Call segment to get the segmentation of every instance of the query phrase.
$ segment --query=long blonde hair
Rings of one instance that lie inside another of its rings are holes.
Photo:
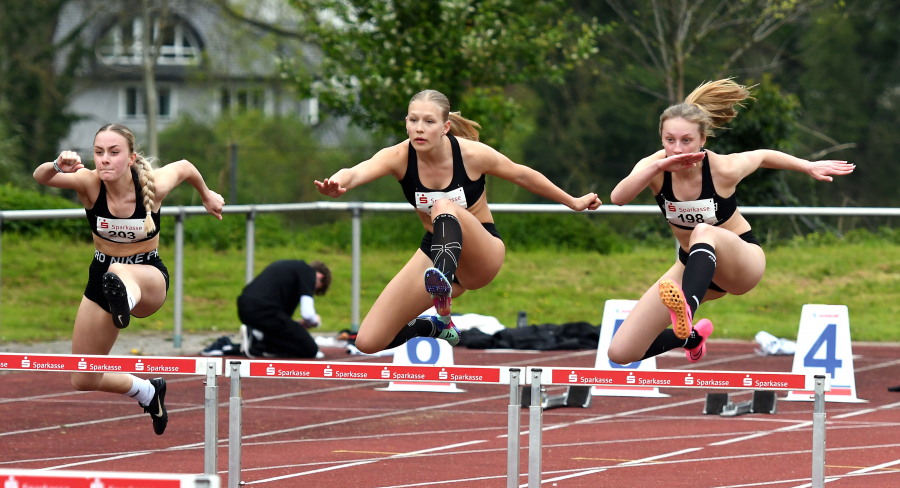
[[[734,82],[729,78],[710,82],[705,82],[699,86],[687,97],[683,103],[670,106],[661,114],[659,128],[661,135],[664,121],[679,117],[699,125],[700,133],[706,136],[714,136],[713,129],[721,128],[736,116],[735,105],[744,107],[740,102],[751,97],[750,87],[743,86]]]
[[[134,165],[137,171],[143,199],[143,204],[147,213],[144,222],[144,230],[147,234],[151,234],[157,230],[152,218],[152,209],[154,205],[155,191],[155,187],[152,162],[139,153],[135,152],[135,137],[131,130],[121,124],[107,124],[100,128],[97,133],[98,134],[104,131],[109,131],[114,132],[124,137],[128,143],[129,149],[129,155],[135,153],[136,157]]]
[[[441,115],[444,122],[449,120],[451,123],[449,133],[457,137],[475,141],[479,141],[479,134],[478,130],[482,127],[476,122],[461,116],[460,112],[450,112],[450,103],[448,98],[444,95],[436,90],[426,89],[414,95],[410,101],[410,104],[416,101],[430,101],[436,104],[441,110]]]

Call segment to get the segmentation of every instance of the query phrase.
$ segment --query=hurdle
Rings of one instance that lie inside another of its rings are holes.
[[[214,474],[197,475],[142,473],[110,472],[78,471],[52,471],[9,469],[0,469],[0,482],[4,482],[4,488],[25,488],[29,487],[42,488],[46,487],[61,488],[99,488],[121,486],[127,486],[133,488],[220,488],[220,478]]]
[[[529,432],[529,443],[528,488],[541,488],[542,410],[539,404],[542,385],[617,386],[642,386],[715,389],[760,389],[782,391],[813,391],[815,400],[813,417],[812,454],[812,488],[822,488],[824,484],[825,452],[825,426],[824,393],[830,391],[831,377],[827,375],[763,372],[656,370],[647,371],[635,370],[611,370],[564,368],[548,368],[528,367],[527,372],[531,386],[532,409]]]
[[[318,379],[341,380],[421,381],[435,383],[447,382],[509,385],[510,402],[508,407],[507,474],[507,488],[519,487],[520,416],[519,391],[521,370],[517,368],[485,366],[395,365],[391,363],[375,363],[278,361],[242,360],[228,362],[224,375],[231,378],[231,395],[229,399],[229,437],[228,488],[239,488],[243,483],[241,479],[241,458],[242,414],[241,381],[248,378]]]
[[[218,397],[217,376],[222,374],[222,358],[165,357],[153,356],[109,356],[93,355],[0,353],[0,371],[13,370],[23,371],[101,373],[152,374],[179,375],[205,375],[205,393],[204,408],[205,412],[204,445],[204,475],[217,475],[218,423]]]

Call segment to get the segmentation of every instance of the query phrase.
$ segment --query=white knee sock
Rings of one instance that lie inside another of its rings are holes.
[[[136,306],[136,302],[134,297],[131,292],[126,289],[126,293],[129,307],[129,310],[134,310],[132,309]]]
[[[125,394],[128,396],[134,398],[143,406],[149,405],[155,393],[155,388],[149,381],[132,375],[131,376],[133,383],[131,389]]]

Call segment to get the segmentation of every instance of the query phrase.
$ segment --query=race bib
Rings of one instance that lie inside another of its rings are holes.
[[[437,200],[444,198],[448,199],[463,208],[467,208],[467,203],[464,191],[461,186],[449,192],[415,192],[416,209],[417,209],[430,215],[432,207]]]
[[[97,233],[102,237],[115,242],[126,243],[130,243],[140,241],[146,239],[147,235],[144,229],[144,219],[109,219],[101,217],[97,217]]]
[[[675,202],[665,201],[665,212],[666,218],[670,223],[686,227],[694,227],[698,224],[705,223],[711,225],[716,225],[717,220],[715,212],[716,206],[712,198],[707,199],[683,202]]]

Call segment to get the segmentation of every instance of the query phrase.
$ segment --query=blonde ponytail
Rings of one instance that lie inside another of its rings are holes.
[[[141,154],[137,154],[135,165],[137,168],[139,181],[143,198],[143,204],[147,213],[144,222],[144,230],[149,235],[156,231],[155,223],[152,218],[152,210],[154,205],[155,191],[155,186],[152,163],[146,159]]]
[[[420,92],[412,97],[410,104],[416,101],[429,101],[436,104],[440,108],[442,117],[444,122],[449,120],[451,123],[449,133],[457,137],[475,141],[479,141],[479,135],[478,130],[482,127],[476,122],[461,116],[460,112],[450,112],[450,103],[448,98],[441,93],[435,90],[428,89]]]
[[[749,87],[733,82],[731,78],[709,82],[705,82],[699,86],[686,98],[684,103],[671,106],[664,111],[660,118],[660,135],[665,121],[674,118],[682,118],[699,125],[700,133],[706,136],[714,136],[713,130],[721,128],[737,116],[735,106],[743,106],[742,101],[752,97]]]
[[[449,112],[449,120],[451,123],[449,133],[457,137],[474,141],[479,141],[479,134],[478,130],[482,127],[476,122],[466,118],[461,115],[460,112]]]

